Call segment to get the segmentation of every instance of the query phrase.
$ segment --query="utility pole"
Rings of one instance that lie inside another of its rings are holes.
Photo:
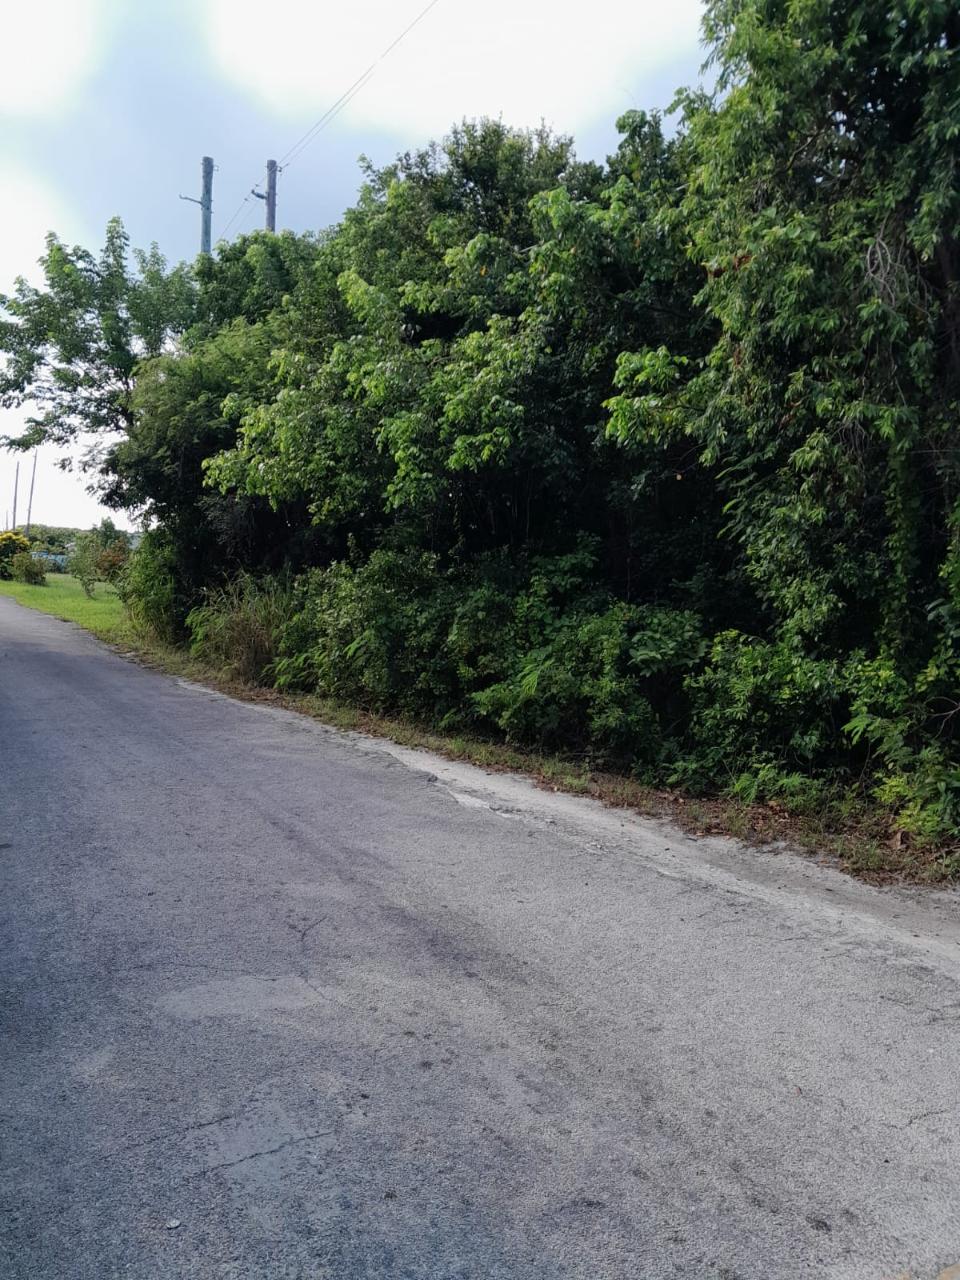
[[[277,176],[278,168],[276,160],[268,160],[267,165],[266,227],[269,232],[276,232],[276,226]]]
[[[26,527],[26,534],[29,538],[31,526],[32,509],[37,459],[37,450],[35,449],[33,456],[33,461],[30,486]]]
[[[276,232],[276,211],[278,166],[276,161],[272,159],[267,161],[267,190],[266,195],[253,188],[251,194],[257,198],[265,201],[265,221],[266,231]]]
[[[19,458],[16,463],[14,491],[13,496],[13,516],[12,529],[16,532],[17,515],[18,488],[20,463]]]
[[[214,162],[211,157],[203,156],[202,161],[201,235],[201,254],[210,255],[212,246],[212,197]]]
[[[200,252],[204,255],[210,255],[212,246],[211,228],[212,224],[212,198],[214,163],[213,159],[205,155],[202,159],[202,195],[200,199],[180,195],[180,199],[197,204],[201,207],[201,231]]]

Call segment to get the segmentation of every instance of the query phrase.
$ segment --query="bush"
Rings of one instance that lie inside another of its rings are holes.
[[[900,674],[886,657],[869,660],[855,652],[844,669],[845,680],[850,691],[851,718],[842,728],[853,742],[869,745],[874,798],[892,813],[897,827],[923,841],[960,830],[960,767],[951,756],[951,712],[930,717],[929,692],[930,668],[913,683]],[[955,706],[953,689],[947,705]]]
[[[15,555],[30,551],[30,543],[25,536],[14,530],[0,532],[0,578],[9,579],[12,575],[11,563]]]
[[[696,616],[690,612],[616,602],[592,585],[595,567],[593,548],[586,543],[574,553],[516,564],[495,553],[464,566],[442,567],[439,557],[427,552],[378,550],[364,564],[338,563],[305,576],[297,585],[296,611],[284,631],[273,675],[280,687],[306,687],[380,711],[399,711],[441,728],[471,727],[544,749],[586,752],[597,760],[646,770],[671,750],[669,727],[683,701],[682,678],[701,659],[705,646]]]
[[[176,571],[176,553],[162,531],[151,531],[145,534],[139,546],[129,557],[117,583],[118,590],[134,626],[141,635],[152,637],[162,643],[173,643],[181,638],[184,611]]]
[[[114,585],[118,585],[130,556],[129,545],[125,540],[118,539],[101,548],[95,559],[94,566],[98,579]]]
[[[837,662],[809,657],[791,640],[764,641],[729,630],[714,637],[706,669],[689,677],[685,685],[691,700],[692,751],[675,778],[699,786],[726,785],[743,797],[753,790],[753,800],[781,793],[783,780],[799,773],[809,775],[831,765],[840,766],[841,732],[848,706]]]
[[[281,635],[292,613],[292,593],[287,585],[271,579],[258,580],[248,575],[243,575],[226,586],[208,591],[203,604],[191,610],[186,618],[191,651],[195,657],[247,683],[258,684],[269,680],[271,668],[278,654]]]
[[[129,537],[125,532],[116,529],[111,520],[105,518],[100,525],[77,536],[67,562],[68,569],[80,582],[83,589],[88,596],[93,597],[96,582],[107,582],[113,585],[119,584],[130,555]]]
[[[543,616],[540,636],[526,635],[535,646],[517,652],[507,678],[473,695],[474,705],[512,739],[555,750],[572,746],[588,751],[601,762],[647,770],[673,749],[661,718],[675,703],[684,672],[699,660],[704,646],[695,615],[671,609],[611,602],[601,610],[598,606]],[[530,593],[517,599],[518,612],[527,613],[539,582],[535,579]]]
[[[46,584],[45,567],[43,560],[28,551],[19,551],[9,561],[10,576],[15,580],[28,585],[42,586]]]
[[[951,758],[951,741],[942,715],[932,717],[924,699],[923,677],[915,682],[903,675],[889,657],[869,657],[856,650],[842,663],[805,654],[795,638],[765,641],[726,631],[714,639],[707,668],[686,681],[692,704],[691,748],[671,779],[703,788],[721,787],[746,804],[776,798],[796,811],[821,807],[828,792],[838,795],[848,781],[880,803],[896,827],[920,840],[934,839],[960,829],[960,769]]]
[[[383,550],[375,552],[364,566],[338,563],[314,572],[300,584],[301,616],[285,633],[281,660],[277,665],[277,678],[283,683],[292,671],[309,672],[311,683],[323,693],[378,710],[401,709],[437,724],[457,702],[457,672],[443,646],[455,609],[449,576],[442,573],[437,558],[426,552],[403,553]],[[295,635],[308,640],[307,658],[299,660],[292,645]]]

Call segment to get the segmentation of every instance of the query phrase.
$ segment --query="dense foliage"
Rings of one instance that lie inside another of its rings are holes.
[[[12,578],[12,564],[16,557],[30,551],[30,543],[26,536],[16,530],[7,530],[0,533],[0,578]]]
[[[366,172],[360,199],[337,226],[319,235],[244,236],[188,269],[168,270],[156,250],[128,265],[122,228],[112,223],[101,259],[50,240],[45,290],[20,284],[5,306],[3,402],[33,399],[40,411],[17,445],[90,433],[106,500],[144,514],[152,526],[125,574],[123,591],[140,623],[245,676],[606,762],[653,780],[816,804],[828,790],[874,797],[899,829],[926,838],[960,834],[960,442],[960,15],[947,0],[710,0],[704,22],[717,77],[715,94],[683,93],[675,132],[641,111],[623,117],[619,150],[602,166],[577,162],[569,140],[487,121],[460,125],[441,143]]]

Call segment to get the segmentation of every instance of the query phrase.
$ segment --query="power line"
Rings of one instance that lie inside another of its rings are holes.
[[[245,205],[249,203],[251,196],[244,196],[234,213],[228,221],[218,239],[224,239],[227,233],[239,216]]]
[[[440,1],[430,0],[425,6],[365,70],[331,105],[311,127],[280,159],[278,163],[280,172],[289,167],[321,132],[329,125],[370,80],[379,66]],[[223,239],[252,198],[249,194],[244,196],[218,238]]]
[[[250,207],[242,217],[240,221],[240,228],[245,228],[247,224],[251,222],[251,214],[255,217],[257,210],[256,206],[251,202]]]
[[[332,109],[321,122],[319,121],[302,145],[298,145],[298,149],[294,150],[291,158],[283,165],[283,169],[288,168],[308,148],[310,144],[336,117],[363,88],[372,77],[372,71],[368,71],[352,90],[343,96],[342,100],[336,110]]]
[[[368,68],[331,106],[309,130],[281,157],[280,164],[285,166],[293,160],[309,143],[339,112],[363,86],[372,77],[372,68]]]
[[[290,149],[280,160],[280,164],[289,167],[322,129],[326,127],[372,77],[378,67],[439,2],[439,0],[429,0],[429,2],[417,15],[344,92],[306,133]]]
[[[239,205],[221,234],[220,239],[224,239],[231,225],[237,222],[236,233],[240,234],[245,232],[250,221],[251,215],[254,211],[253,200],[248,196]]]

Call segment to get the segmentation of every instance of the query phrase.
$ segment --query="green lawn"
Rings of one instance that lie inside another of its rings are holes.
[[[108,642],[122,642],[130,638],[130,624],[121,601],[114,588],[104,584],[97,584],[94,598],[88,598],[84,593],[78,580],[71,575],[51,573],[47,575],[47,586],[31,586],[12,581],[0,580],[0,596],[8,596],[29,607],[78,624]]]

